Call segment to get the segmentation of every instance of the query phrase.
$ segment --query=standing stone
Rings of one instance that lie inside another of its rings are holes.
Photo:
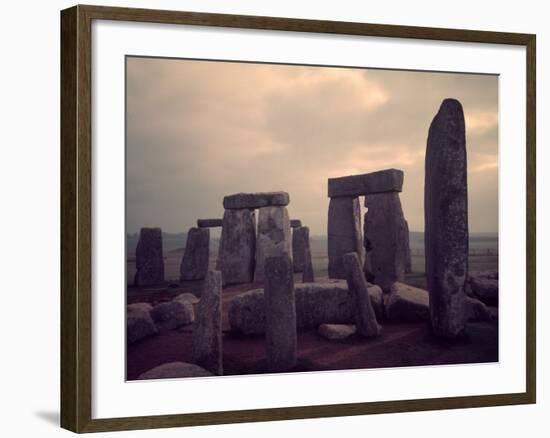
[[[265,274],[264,295],[266,335],[267,370],[271,372],[283,372],[291,370],[296,364],[297,354],[297,342],[296,319],[294,288],[292,262],[288,254],[283,254],[278,256],[268,257],[265,261]]]
[[[305,260],[305,256],[306,238],[309,244],[309,230],[307,230],[307,237],[305,227],[295,227],[292,232],[292,255],[294,272],[303,272]]]
[[[217,271],[209,271],[206,276],[200,302],[197,307],[196,316],[193,328],[192,341],[192,348],[193,362],[214,374],[223,375],[222,348],[222,303],[221,299],[222,281],[221,272]]]
[[[405,229],[405,242],[404,240],[405,246],[405,274],[412,273],[412,258],[410,246],[410,233],[408,223],[405,219],[404,225]]]
[[[468,276],[468,235],[467,168],[464,115],[460,102],[453,99],[445,99],[432,122],[429,130],[425,163],[425,243],[427,286],[429,292],[431,321],[434,334],[447,338],[454,338],[461,334],[465,328],[466,316],[465,304],[466,300],[465,283]]]
[[[348,288],[354,302],[355,319],[358,333],[363,336],[369,338],[376,337],[380,334],[381,328],[378,323],[376,317],[373,307],[371,303],[361,261],[356,253],[348,253],[343,258],[343,262],[347,278]]]
[[[303,266],[302,278],[302,282],[307,283],[315,281],[314,276],[314,270],[313,268],[311,250],[309,236],[309,227],[301,227],[303,236],[304,247],[303,254],[304,261]]]
[[[222,273],[223,285],[245,283],[249,283],[253,281],[254,269],[254,262],[256,239],[256,223],[254,210],[244,209],[225,210],[219,249],[218,267]]]
[[[343,257],[346,253],[353,252],[357,252],[362,264],[364,259],[364,250],[363,246],[361,228],[360,207],[358,198],[354,197],[338,197],[330,199],[328,217],[328,252],[329,264],[328,268],[329,278],[342,279],[346,278],[343,262]]]
[[[204,279],[209,266],[209,252],[210,232],[209,228],[197,228],[193,227],[188,232],[184,255],[180,267],[180,278],[182,281],[189,280],[197,280]]]
[[[147,286],[160,284],[164,282],[164,266],[162,242],[162,233],[160,228],[141,228],[140,233],[140,237],[136,249],[136,271],[134,279],[134,285],[139,286]]]
[[[261,207],[259,213],[257,237],[254,281],[259,282],[263,281],[264,277],[264,264],[267,257],[285,254],[291,254],[291,231],[288,213],[286,207],[277,206]]]
[[[365,248],[368,252],[369,266],[374,282],[387,292],[394,282],[404,280],[406,260],[406,238],[405,221],[398,192],[389,192],[369,195],[365,195],[365,206],[369,209],[365,214],[364,223]]]

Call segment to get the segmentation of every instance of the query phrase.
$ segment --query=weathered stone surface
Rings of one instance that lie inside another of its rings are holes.
[[[404,270],[406,274],[408,273],[412,273],[412,256],[410,246],[410,233],[408,223],[405,219],[404,224],[404,228],[405,260],[405,266]]]
[[[150,314],[152,307],[149,303],[135,303],[127,306],[127,311],[126,315],[127,321],[127,343],[133,343],[149,336],[157,334],[158,332],[157,328]]]
[[[223,375],[222,346],[222,303],[221,299],[222,283],[221,272],[217,271],[209,271],[206,276],[200,302],[197,307],[197,316],[193,328],[192,342],[193,362],[218,375]]]
[[[302,226],[302,224],[301,220],[292,219],[291,218],[290,223],[291,228],[297,228]]]
[[[297,227],[292,230],[292,255],[294,272],[303,272],[304,267],[305,255],[306,240],[309,244],[309,229],[306,227]]]
[[[343,264],[343,256],[348,253],[353,252],[357,252],[362,263],[364,262],[364,251],[362,239],[359,198],[345,197],[331,198],[329,205],[328,218],[328,240],[329,278],[340,279],[345,279],[346,276]]]
[[[389,321],[410,322],[429,320],[430,316],[429,299],[429,295],[427,291],[397,282],[391,286],[389,295],[385,295],[385,304],[386,316]]]
[[[196,304],[199,302],[199,298],[195,295],[192,293],[187,292],[185,293],[180,294],[173,299],[175,300],[184,301],[188,302],[192,304]]]
[[[461,103],[453,99],[445,99],[430,126],[428,137],[425,164],[425,248],[427,285],[430,296],[430,308],[432,327],[435,335],[447,338],[455,338],[464,331],[466,321],[465,302],[466,295],[464,288],[468,272],[468,221],[467,166],[464,117]]]
[[[491,313],[487,306],[484,303],[477,299],[467,296],[465,301],[466,309],[467,321],[491,321],[493,318]]]
[[[274,372],[282,372],[291,370],[296,365],[297,353],[297,331],[292,261],[288,253],[276,256],[270,256],[265,261],[265,282],[264,291],[267,370]]]
[[[185,250],[180,267],[180,280],[184,281],[189,280],[199,280],[204,279],[207,271],[208,271],[209,259],[210,230],[207,228],[197,228],[193,227],[188,232]]]
[[[492,305],[494,306],[498,305],[499,285],[499,280],[480,276],[470,277],[469,283],[471,287],[473,294],[483,302],[488,305]]]
[[[402,191],[403,181],[403,171],[395,169],[389,169],[365,174],[348,176],[328,179],[328,197],[354,197],[377,193],[394,192],[398,192]]]
[[[365,206],[369,210],[365,213],[364,224],[364,243],[370,271],[374,283],[382,287],[384,291],[388,292],[392,283],[404,280],[407,253],[408,235],[406,231],[404,217],[400,200],[398,193],[381,193],[365,196]]]
[[[225,196],[223,202],[224,209],[253,209],[270,206],[285,206],[289,204],[289,193],[281,191],[279,192],[246,193],[238,193],[233,195]]]
[[[312,260],[309,236],[309,227],[303,227],[302,235],[303,233],[303,243],[305,244],[303,254],[304,261],[303,265],[302,278],[302,283],[311,283],[315,281],[315,277]]]
[[[197,226],[200,228],[209,228],[222,227],[223,223],[223,219],[198,219],[197,222]]]
[[[179,378],[188,377],[203,377],[212,376],[212,373],[211,373],[197,365],[184,362],[169,362],[171,363],[166,363],[151,369],[139,375],[138,380],[159,379]]]
[[[285,254],[291,255],[291,231],[288,214],[286,207],[263,207],[259,209],[258,226],[256,244],[255,267],[254,281],[261,282],[264,278],[264,265],[267,257]]]
[[[173,300],[156,305],[151,311],[151,316],[156,323],[167,329],[173,329],[190,324],[194,321],[195,317],[193,305],[189,302],[180,300]]]
[[[342,341],[354,335],[357,331],[355,325],[339,324],[321,324],[318,329],[319,335],[329,340],[334,341]]]
[[[343,259],[344,267],[346,272],[348,288],[354,302],[355,318],[355,323],[357,328],[357,332],[362,336],[371,338],[376,337],[380,334],[381,328],[377,322],[373,307],[371,303],[366,282],[363,271],[363,267],[356,252],[345,254]]]
[[[164,283],[164,266],[162,242],[162,233],[160,228],[141,228],[140,233],[140,237],[136,249],[136,272],[134,278],[134,284],[137,286],[148,286]]]
[[[355,324],[354,309],[354,302],[348,290],[346,281],[340,280],[330,280],[322,283],[304,283],[295,285],[296,320],[298,329],[308,329],[315,328],[322,324]],[[230,303],[228,311],[229,322],[232,330],[238,332],[249,335],[256,335],[264,333],[265,329],[264,296],[264,289],[257,289],[237,295]],[[376,317],[380,320],[383,316],[382,290],[377,286],[367,287]]]
[[[223,285],[245,283],[252,282],[254,273],[254,264],[256,240],[256,223],[254,210],[242,209],[240,210],[225,210],[219,250],[218,264],[217,268],[222,271],[222,277]]]

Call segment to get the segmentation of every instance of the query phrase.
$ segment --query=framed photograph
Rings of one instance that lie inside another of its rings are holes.
[[[61,12],[61,423],[75,433],[535,403],[535,189],[535,35],[282,18],[87,6],[76,6]]]

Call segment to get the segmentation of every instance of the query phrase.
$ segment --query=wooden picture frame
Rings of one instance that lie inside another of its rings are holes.
[[[535,75],[536,35],[526,34],[309,20],[283,18],[88,6],[78,6],[61,11],[61,426],[75,432],[89,432],[296,419],[343,416],[536,403],[536,296],[535,283],[536,169],[535,142],[536,80]],[[91,32],[92,20],[106,20],[303,32],[498,44],[524,46],[526,50],[526,108],[527,182],[526,293],[526,391],[521,393],[343,404],[169,415],[92,419],[92,300],[91,291],[92,203],[91,110],[92,104],[91,73],[92,69]]]

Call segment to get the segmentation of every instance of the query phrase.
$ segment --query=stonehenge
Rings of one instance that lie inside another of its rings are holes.
[[[199,280],[204,278],[208,270],[209,260],[209,255],[210,233],[209,228],[197,228],[193,227],[188,232],[184,255],[183,256],[180,267],[180,278],[182,281],[189,280]]]
[[[455,338],[464,331],[466,319],[465,304],[466,300],[465,283],[468,277],[468,253],[469,245],[466,147],[464,114],[460,102],[453,99],[444,99],[429,128],[425,161],[425,184],[424,199],[425,221],[425,256],[427,284],[429,295],[431,322],[434,334],[446,338]]]
[[[164,281],[164,265],[162,241],[162,232],[160,228],[141,228],[139,239],[136,249],[136,272],[134,278],[134,286],[148,286],[160,284]]]

